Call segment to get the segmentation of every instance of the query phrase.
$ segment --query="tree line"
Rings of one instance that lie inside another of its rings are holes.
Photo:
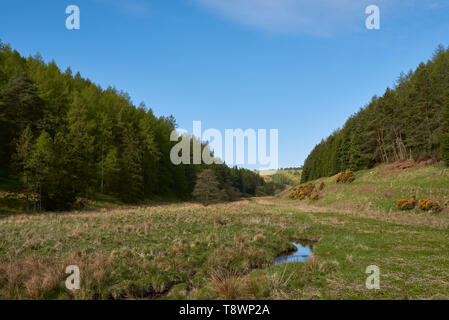
[[[243,194],[256,195],[256,189],[264,184],[263,178],[251,171],[237,168],[230,168],[224,164],[204,165],[173,165],[170,160],[170,150],[177,142],[170,141],[170,134],[177,126],[174,117],[157,117],[142,103],[136,107],[132,102],[128,94],[111,87],[104,89],[77,73],[73,75],[70,67],[63,73],[54,62],[45,63],[40,55],[26,58],[0,41],[0,175],[4,177],[17,177],[23,181],[23,188],[34,210],[60,210],[70,208],[78,196],[88,200],[95,193],[113,195],[127,203],[136,203],[158,197],[189,200],[195,185],[197,174],[206,167],[212,169],[222,190],[236,190]]]
[[[374,96],[369,104],[348,119],[343,128],[337,130],[330,136],[316,146],[305,161],[302,176],[302,183],[325,176],[331,176],[346,169],[357,170],[371,167],[379,163],[386,163],[411,159],[418,161],[430,159],[437,161],[444,160],[449,164],[449,50],[440,45],[435,51],[431,59],[426,63],[421,63],[416,70],[400,75],[393,88],[388,88],[382,97]]]

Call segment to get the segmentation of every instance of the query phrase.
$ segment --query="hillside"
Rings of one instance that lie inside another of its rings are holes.
[[[257,173],[267,181],[273,180],[273,176],[276,181],[274,182],[280,182],[283,180],[287,182],[284,184],[295,184],[300,183],[302,170],[262,170]]]
[[[449,51],[440,45],[435,52],[432,58],[426,63],[421,63],[417,69],[406,74],[401,74],[393,89],[388,88],[382,97],[374,96],[367,106],[349,118],[342,129],[337,130],[330,136],[317,145],[305,161],[302,182],[310,181],[321,177],[330,176],[347,169],[355,171],[372,167],[378,164],[413,159],[418,162],[429,159],[436,161],[445,160],[449,164]]]
[[[291,200],[296,205],[303,208],[310,206],[316,208],[337,211],[353,211],[366,212],[370,211],[385,212],[399,212],[397,201],[401,199],[431,200],[439,202],[443,208],[443,214],[447,215],[449,211],[449,168],[443,164],[426,165],[425,163],[417,163],[413,161],[406,161],[392,164],[376,166],[375,168],[355,172],[355,181],[351,183],[337,184],[335,176],[323,178],[311,181],[314,185],[325,184],[324,189],[320,192],[318,200]],[[293,187],[278,195],[284,199],[288,199]],[[413,212],[423,214],[417,207]]]
[[[176,165],[170,160],[170,152],[177,141],[171,141],[171,134],[177,126],[174,116],[157,116],[143,102],[136,106],[127,93],[111,87],[104,89],[90,80],[82,77],[80,73],[73,74],[71,68],[61,71],[54,61],[46,63],[40,55],[26,58],[0,40],[0,213],[17,209],[24,211],[66,210],[92,200],[116,199],[121,202],[131,204],[144,203],[154,199],[189,200],[195,185],[197,174],[207,167],[214,170],[225,200],[232,198],[228,194],[256,195],[257,187],[263,187],[264,180],[252,171],[218,164],[208,166],[203,164],[193,165],[184,163]],[[190,142],[206,151],[207,145],[192,137]]]
[[[284,191],[285,189],[298,184],[301,182],[301,176],[302,170],[298,169],[284,169],[280,170],[265,170],[257,171],[259,175],[263,178],[265,182],[264,189],[264,195],[274,195]]]

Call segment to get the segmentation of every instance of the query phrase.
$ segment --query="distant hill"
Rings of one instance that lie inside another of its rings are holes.
[[[265,180],[267,184],[273,184],[274,190],[275,188],[275,193],[283,191],[287,187],[296,185],[300,183],[302,170],[298,169],[286,169],[282,170],[264,170],[258,171],[259,175]]]

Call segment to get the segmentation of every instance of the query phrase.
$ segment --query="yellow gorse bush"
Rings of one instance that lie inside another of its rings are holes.
[[[435,201],[429,200],[422,200],[418,202],[418,207],[423,210],[426,211],[433,211],[438,212],[442,209],[439,203]]]
[[[403,210],[411,210],[418,206],[421,210],[426,211],[431,211],[438,212],[442,210],[442,208],[439,203],[440,202],[429,200],[422,200],[418,202],[415,200],[404,199],[406,198],[397,201],[397,205],[398,209]]]
[[[309,199],[314,200],[318,200],[319,198],[319,194],[316,193],[312,195],[309,197]]]
[[[349,169],[344,172],[339,173],[336,177],[336,182],[339,183],[350,183],[354,181],[355,179],[354,173],[350,170]]]
[[[397,207],[401,210],[411,210],[415,208],[416,206],[416,201],[414,200],[402,199],[397,201]]]
[[[312,199],[312,194],[316,191],[316,188],[314,184],[310,183],[309,184],[295,188],[291,194],[290,193],[290,198],[296,200],[303,200],[307,198]],[[316,197],[312,200],[317,200],[318,198],[318,194],[316,194]]]

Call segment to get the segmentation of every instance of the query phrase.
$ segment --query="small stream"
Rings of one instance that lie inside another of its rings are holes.
[[[280,256],[275,259],[275,265],[286,263],[304,262],[308,262],[312,253],[313,247],[313,242],[301,241],[300,243],[292,242],[292,243],[297,249],[297,250],[288,254]]]

